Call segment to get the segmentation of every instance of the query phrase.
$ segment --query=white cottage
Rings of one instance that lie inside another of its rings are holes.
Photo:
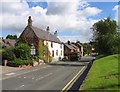
[[[58,60],[63,58],[64,56],[64,45],[59,39],[57,36],[57,31],[54,32],[54,34],[51,34],[49,30],[49,28],[48,26],[46,31],[48,32],[48,36],[46,40],[44,40],[44,45],[47,45],[52,57],[53,57],[53,61],[58,61]]]
[[[53,60],[54,61],[58,61],[59,59],[64,57],[64,45],[59,39],[57,36],[57,31],[54,32],[54,34],[51,34],[48,26],[46,30],[43,30],[36,27],[32,26],[32,21],[31,16],[29,16],[28,23],[28,24],[25,28],[23,32],[21,34],[19,38],[20,38],[20,40],[28,43],[31,44],[33,43],[37,51],[37,48],[39,48],[38,45],[40,41],[43,41],[45,47],[46,45],[47,47],[47,49],[51,56],[52,56]],[[49,58],[48,59],[49,61]]]

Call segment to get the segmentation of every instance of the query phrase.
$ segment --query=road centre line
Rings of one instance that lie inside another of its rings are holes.
[[[83,66],[81,70],[80,68],[80,71],[70,80],[62,90],[61,92],[65,91],[70,85],[78,76],[85,68],[87,66],[84,66],[84,68]]]
[[[53,74],[54,73],[51,73],[47,74],[35,80],[40,80],[49,76]]]

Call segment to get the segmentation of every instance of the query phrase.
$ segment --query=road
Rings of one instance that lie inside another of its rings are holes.
[[[71,79],[72,79],[85,65],[86,67],[89,62],[60,62],[60,63],[40,66],[37,66],[29,69],[21,70],[18,72],[14,72],[6,74],[3,75],[2,84],[2,90],[62,90]],[[86,59],[85,60],[90,60],[92,59],[88,58]],[[84,59],[82,60],[83,61],[84,61]]]

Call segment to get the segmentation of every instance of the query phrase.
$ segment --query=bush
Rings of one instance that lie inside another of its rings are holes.
[[[10,61],[15,59],[15,54],[13,53],[13,49],[11,48],[6,48],[2,50],[2,60],[8,59],[6,60]]]
[[[106,55],[101,54],[103,55],[99,55],[95,57],[95,60],[105,57]]]
[[[8,65],[11,66],[15,66],[26,65],[30,65],[28,64],[33,65],[33,61],[31,60],[22,60],[18,58],[18,59],[13,60],[15,61],[9,61]]]
[[[31,57],[30,52],[30,46],[29,45],[24,43],[22,43],[18,44],[14,49],[14,52],[17,58],[19,58],[23,60],[26,60],[30,58]]]

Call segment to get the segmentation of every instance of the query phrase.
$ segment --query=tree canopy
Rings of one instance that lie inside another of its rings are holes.
[[[8,35],[7,34],[6,39],[12,39],[17,40],[17,35]]]
[[[94,44],[96,49],[99,54],[108,54],[106,55],[110,54],[113,54],[118,53],[119,40],[120,40],[119,34],[117,30],[117,24],[115,20],[111,20],[109,17],[106,19],[104,19],[97,22],[93,25],[93,42],[95,42],[95,44]]]

